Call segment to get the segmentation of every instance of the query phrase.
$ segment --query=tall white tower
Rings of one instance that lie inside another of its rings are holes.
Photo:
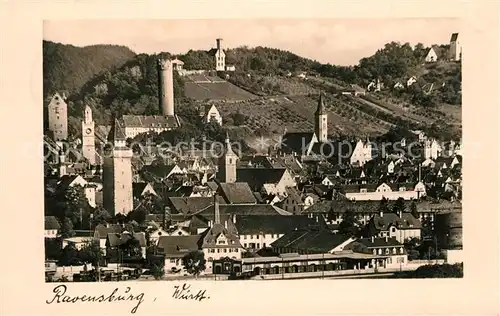
[[[161,114],[164,116],[174,116],[174,103],[173,80],[173,65],[171,60],[158,59],[158,72],[159,88],[158,86],[159,94],[159,102]]]
[[[319,143],[323,143],[327,142],[328,135],[327,120],[327,114],[324,108],[323,95],[324,94],[320,93],[317,110],[316,109],[315,116],[315,133]]]
[[[219,181],[227,183],[232,183],[236,182],[236,168],[238,156],[234,152],[231,147],[230,141],[228,135],[226,135],[226,139],[225,143],[226,143],[223,154],[219,161],[217,177]]]
[[[110,132],[108,139],[113,145],[105,151],[104,157],[103,174],[103,201],[104,207],[112,215],[121,214],[126,215],[133,210],[132,187],[132,181],[133,177],[131,160],[133,153],[131,149],[126,146],[126,137],[123,124],[119,119],[115,119]]]
[[[84,110],[83,116],[82,127],[82,151],[83,155],[88,161],[92,165],[96,165],[95,136],[95,123],[92,118],[92,112],[91,108],[87,105]]]

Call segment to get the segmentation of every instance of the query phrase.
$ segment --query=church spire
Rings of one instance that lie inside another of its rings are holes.
[[[317,115],[321,115],[325,114],[324,104],[323,97],[323,92],[321,91],[319,96],[317,109],[315,114]]]

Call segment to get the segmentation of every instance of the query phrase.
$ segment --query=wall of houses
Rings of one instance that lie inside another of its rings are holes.
[[[125,134],[127,138],[133,138],[138,135],[144,133],[146,133],[152,131],[158,133],[162,133],[160,132],[171,130],[171,127],[125,127]]]
[[[207,260],[205,273],[212,273],[212,261],[214,260],[218,260],[222,258],[228,257],[233,259],[240,260],[243,249],[235,248],[229,248],[223,247],[225,248],[204,248],[203,251],[206,260]]]
[[[283,234],[259,234],[255,235],[239,235],[240,241],[244,248],[258,249],[261,249],[265,247],[268,247],[274,242],[283,236]]]
[[[398,242],[403,243],[408,239],[415,238],[420,238],[421,236],[421,230],[419,229],[398,229],[394,226],[390,229],[389,233],[389,237],[395,237]]]
[[[345,194],[346,198],[353,200],[360,201],[376,200],[380,200],[384,197],[389,200],[396,200],[400,198],[400,197],[406,200],[417,199],[420,197],[417,191],[393,191],[385,192],[362,192],[347,193]]]

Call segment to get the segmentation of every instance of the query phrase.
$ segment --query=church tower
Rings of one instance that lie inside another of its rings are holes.
[[[61,96],[57,91],[52,97],[50,102],[48,106],[48,128],[51,133],[51,136],[55,142],[66,140],[68,136],[68,132],[67,105],[65,95]]]
[[[115,119],[108,137],[108,140],[112,145],[106,149],[104,156],[103,175],[103,201],[104,207],[112,215],[121,214],[126,215],[133,210],[132,189],[132,176],[133,178],[131,159],[133,154],[131,149],[126,146],[126,137],[123,124],[119,119]]]
[[[88,160],[91,165],[96,165],[95,136],[95,123],[92,118],[92,111],[88,104],[85,108],[83,115],[84,118],[82,122],[82,148],[83,156]]]
[[[233,151],[231,147],[230,141],[228,135],[226,134],[225,146],[223,154],[219,160],[217,179],[222,182],[228,183],[232,183],[236,182],[236,165],[238,157]]]
[[[327,136],[328,138],[327,129],[327,114],[324,107],[323,97],[323,93],[320,93],[317,110],[316,109],[315,116],[315,132],[317,139],[318,137],[318,142],[322,143],[327,142]]]

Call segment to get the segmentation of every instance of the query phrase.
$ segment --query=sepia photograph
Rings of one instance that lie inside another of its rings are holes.
[[[462,232],[462,177],[463,155],[462,118],[462,51],[468,59],[467,48],[462,46],[462,23],[458,18],[361,18],[301,19],[43,20],[43,136],[45,282],[172,281],[202,281],[318,279],[390,279],[463,278],[465,261]]]

